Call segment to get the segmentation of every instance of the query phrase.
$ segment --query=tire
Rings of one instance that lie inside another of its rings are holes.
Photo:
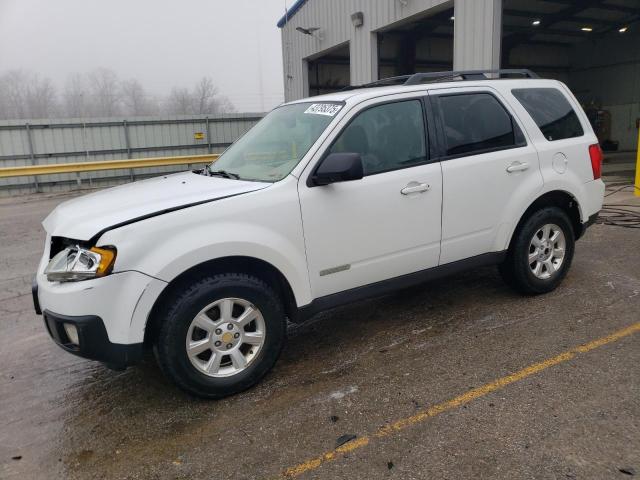
[[[203,278],[175,293],[169,301],[167,310],[161,313],[159,333],[154,345],[154,352],[159,365],[164,374],[179,387],[189,393],[202,398],[215,399],[238,393],[256,384],[275,364],[285,343],[286,335],[286,321],[281,302],[277,294],[262,280],[246,274],[228,273]],[[243,326],[239,326],[245,313],[256,318]],[[246,366],[240,368],[242,362],[240,355],[245,358]],[[188,354],[187,342],[194,347]],[[243,343],[245,339],[253,343]]]
[[[516,230],[505,260],[499,267],[499,271],[507,284],[521,293],[531,295],[541,294],[550,292],[557,288],[567,274],[573,258],[575,247],[575,233],[570,219],[563,210],[557,207],[546,207],[532,213]],[[545,240],[545,226],[550,226],[548,240]],[[555,234],[558,229],[561,234],[553,241]],[[533,262],[529,263],[530,255],[536,257]],[[561,248],[564,252],[560,260],[560,253]],[[557,240],[563,238],[563,243]],[[537,241],[533,241],[536,234]]]

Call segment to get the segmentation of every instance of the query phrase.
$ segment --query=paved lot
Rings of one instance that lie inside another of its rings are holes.
[[[31,311],[30,281],[42,248],[41,219],[66,196],[29,196],[0,202],[0,478],[135,478],[170,479],[275,478],[285,471],[303,478],[404,479],[512,478],[609,479],[640,478],[640,230],[595,225],[578,244],[574,265],[562,287],[547,296],[525,298],[512,293],[490,267],[329,312],[290,330],[290,341],[274,371],[257,388],[217,403],[196,400],[179,392],[164,379],[151,359],[120,374],[64,353],[47,338],[41,319]],[[618,203],[640,202],[622,192],[607,198]],[[338,437],[355,434],[357,438],[334,452]],[[577,351],[576,346],[606,337]]]

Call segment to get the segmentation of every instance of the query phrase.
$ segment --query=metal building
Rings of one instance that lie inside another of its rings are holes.
[[[297,0],[278,23],[282,33],[285,100],[290,100],[335,91],[350,85],[357,85],[392,76],[420,72],[457,69],[530,68],[543,77],[560,79],[570,86],[585,108],[605,149],[633,151],[637,141],[637,124],[640,120],[640,34],[640,0]]]

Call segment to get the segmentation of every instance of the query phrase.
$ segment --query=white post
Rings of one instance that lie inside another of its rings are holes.
[[[502,25],[502,0],[455,0],[454,9],[454,57],[453,62],[454,70],[495,69],[500,69],[500,56]]]
[[[378,80],[378,69],[377,34],[369,31],[364,27],[357,27],[350,42],[350,85],[359,85],[369,83]]]

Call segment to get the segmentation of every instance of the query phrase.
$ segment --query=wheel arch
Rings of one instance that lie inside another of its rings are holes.
[[[298,309],[293,289],[284,274],[272,264],[264,260],[247,256],[228,256],[209,260],[193,266],[172,279],[162,291],[154,303],[148,317],[144,335],[144,344],[149,344],[155,339],[160,326],[160,317],[159,313],[163,308],[167,308],[167,304],[175,293],[204,275],[213,275],[221,273],[242,273],[252,275],[264,281],[274,289],[281,299],[283,307],[288,318],[295,322],[298,317]]]
[[[529,217],[532,213],[542,208],[553,206],[561,208],[568,216],[571,221],[574,231],[576,241],[582,234],[581,212],[580,205],[574,195],[564,190],[553,190],[544,193],[534,200],[525,210],[520,216],[518,222],[510,235],[508,247],[510,248],[515,234],[521,226]]]

